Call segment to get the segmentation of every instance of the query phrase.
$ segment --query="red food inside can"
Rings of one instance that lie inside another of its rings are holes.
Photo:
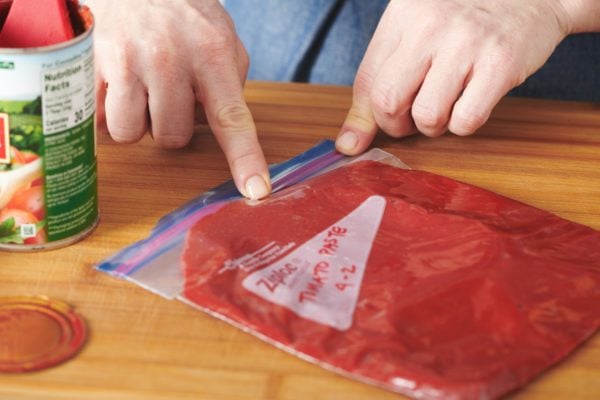
[[[0,32],[2,28],[6,19],[6,17],[10,9],[12,2],[12,0],[0,0]]]
[[[72,22],[80,19],[69,10],[78,6],[78,2],[63,0],[15,0],[11,2],[3,2],[0,6],[0,20],[3,21],[0,36],[0,47],[23,48],[48,46],[72,40],[76,35]]]

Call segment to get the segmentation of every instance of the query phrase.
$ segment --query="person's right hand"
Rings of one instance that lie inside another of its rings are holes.
[[[270,187],[268,170],[257,136],[253,119],[243,97],[243,89],[248,67],[248,56],[236,33],[230,17],[217,0],[89,0],[86,4],[91,8],[96,20],[95,45],[99,130],[106,129],[116,141],[126,143],[137,142],[148,130],[159,145],[168,148],[177,148],[186,145],[193,135],[196,108],[203,109],[208,122],[227,158],[233,178],[240,192],[249,198],[261,198],[269,195]]]

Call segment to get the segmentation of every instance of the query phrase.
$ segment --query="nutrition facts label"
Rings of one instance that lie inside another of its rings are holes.
[[[42,70],[42,87],[43,121],[45,135],[49,135],[75,127],[93,115],[95,105],[94,92],[94,76],[92,47],[90,47],[81,54],[67,61],[57,68]]]
[[[76,235],[92,225],[97,218],[97,177],[96,172],[94,115],[95,105],[93,56],[91,42],[89,46],[75,54],[45,66],[41,72],[42,113],[44,130],[44,156],[46,220],[46,228],[49,241],[56,241]]]

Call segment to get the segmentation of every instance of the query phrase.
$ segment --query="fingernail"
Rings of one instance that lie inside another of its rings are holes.
[[[255,175],[247,180],[245,186],[247,195],[250,199],[257,200],[265,197],[269,195],[269,189],[267,184],[263,178],[259,175]]]
[[[346,131],[336,140],[336,144],[339,149],[344,152],[350,152],[354,150],[358,143],[358,137],[355,133],[351,131]]]

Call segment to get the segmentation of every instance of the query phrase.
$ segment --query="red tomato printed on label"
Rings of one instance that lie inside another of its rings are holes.
[[[45,216],[44,199],[44,192],[42,186],[32,186],[32,187],[18,191],[12,198],[6,208],[16,209],[26,211],[34,215],[37,219],[39,221],[43,220]]]

